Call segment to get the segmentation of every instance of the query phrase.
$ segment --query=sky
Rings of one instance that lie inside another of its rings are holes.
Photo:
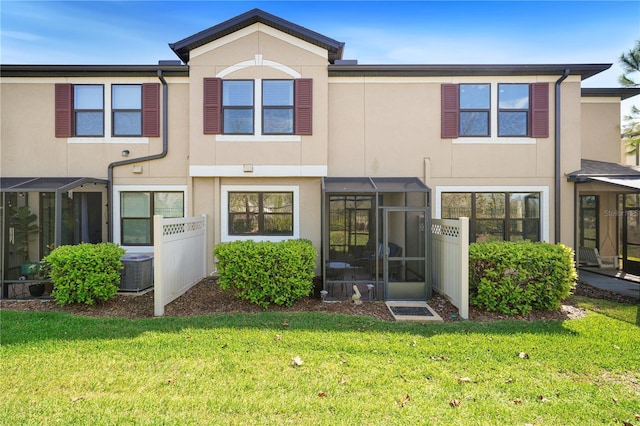
[[[619,64],[619,55],[630,50],[640,38],[640,0],[608,1],[401,1],[127,1],[57,1],[1,0],[0,5],[0,64],[157,64],[158,60],[178,59],[168,45],[254,8],[258,8],[326,36],[345,43],[343,59],[357,59],[359,64],[531,64],[612,63],[611,69],[584,81],[582,87],[619,87],[618,78],[623,72]],[[623,103],[623,111],[633,103],[640,106],[640,98]]]

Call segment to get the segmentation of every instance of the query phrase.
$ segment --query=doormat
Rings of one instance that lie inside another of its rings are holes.
[[[389,306],[389,308],[395,316],[433,316],[433,314],[427,307],[407,306],[392,306]]]

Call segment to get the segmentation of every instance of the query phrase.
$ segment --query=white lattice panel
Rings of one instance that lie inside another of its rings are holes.
[[[154,292],[155,316],[164,315],[164,306],[183,294],[206,275],[206,217],[178,218],[165,219],[160,216],[154,216]]]
[[[432,235],[440,235],[452,237],[457,238],[460,236],[460,225],[448,224],[447,225],[443,224],[434,223],[432,226]]]

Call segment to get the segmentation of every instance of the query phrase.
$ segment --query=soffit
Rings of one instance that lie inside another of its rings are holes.
[[[328,67],[330,77],[385,76],[399,76],[403,77],[420,76],[436,77],[441,76],[484,76],[555,75],[562,76],[565,70],[569,70],[569,75],[578,75],[583,80],[593,76],[610,68],[612,64],[495,64],[441,65],[424,65],[418,64],[396,65],[334,65]]]
[[[595,181],[613,185],[627,189],[635,190],[636,191],[640,191],[640,177],[636,178],[621,178],[599,177],[598,176],[589,178],[593,181]]]

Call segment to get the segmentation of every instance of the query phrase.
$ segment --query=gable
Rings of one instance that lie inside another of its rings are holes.
[[[190,58],[190,53],[192,50],[234,33],[257,23],[260,23],[327,50],[330,63],[342,58],[344,43],[332,39],[273,15],[267,13],[259,9],[254,9],[245,13],[202,31],[170,45],[169,46],[184,63],[188,63]]]
[[[263,59],[255,62],[257,66],[265,65],[270,61],[276,61],[281,67],[284,63],[288,66],[305,65],[314,65],[321,66],[326,70],[328,55],[327,51],[317,46],[279,31],[260,23],[256,23],[235,32],[229,35],[193,49],[189,52],[190,66],[204,66],[227,67],[237,65],[241,67],[245,62],[254,60],[256,55],[261,55]]]

